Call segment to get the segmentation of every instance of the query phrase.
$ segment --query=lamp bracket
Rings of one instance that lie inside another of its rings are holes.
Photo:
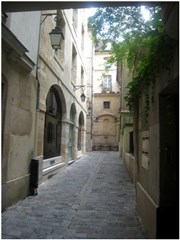
[[[49,13],[45,14],[42,14],[42,16],[46,16],[45,17],[40,24],[41,24],[45,21],[48,16],[58,15],[56,14],[58,13]]]
[[[86,85],[75,85],[72,83],[71,83],[73,86],[73,90],[75,91],[81,88],[83,89],[83,92]]]
[[[41,15],[43,16],[48,16],[57,15],[57,11],[56,13],[45,13]]]
[[[42,20],[41,24],[45,21],[48,16],[55,16],[54,19],[55,22],[58,23],[59,23],[61,19],[59,15],[58,17],[57,11],[56,13],[45,13],[41,15],[46,17]]]

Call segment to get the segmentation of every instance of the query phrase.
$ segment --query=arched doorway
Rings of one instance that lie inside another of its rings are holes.
[[[57,89],[53,86],[52,86],[49,91],[47,96],[46,103],[45,125],[44,132],[44,159],[45,159],[61,155],[61,133],[62,125],[61,127],[62,115],[62,108],[61,103]]]
[[[68,149],[68,154],[69,160],[72,160],[74,157],[74,151],[73,153],[74,145],[74,138],[75,132],[74,134],[75,130],[74,132],[75,121],[76,111],[75,106],[73,103],[70,110],[70,118],[69,133]]]
[[[83,133],[84,121],[84,117],[82,111],[79,116],[79,121],[78,136],[78,151],[81,151],[82,150],[83,138]]]

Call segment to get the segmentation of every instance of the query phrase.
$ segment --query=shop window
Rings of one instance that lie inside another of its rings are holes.
[[[61,131],[62,127],[61,123],[62,115],[62,111],[61,104],[58,92],[54,86],[52,86],[49,91],[47,96],[46,107],[45,121],[44,136],[44,150],[43,154],[45,159],[53,157],[58,156],[61,154]]]

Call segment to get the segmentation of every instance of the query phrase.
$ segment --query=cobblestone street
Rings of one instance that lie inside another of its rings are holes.
[[[23,239],[67,239],[71,238],[78,239],[84,239],[88,238],[95,239],[129,239],[131,238],[138,239],[146,238],[144,231],[136,211],[135,200],[135,190],[123,163],[119,158],[119,152],[92,152],[86,154],[81,158],[66,168],[62,170],[56,175],[39,186],[38,192],[38,196],[30,196],[11,207],[2,214],[2,238],[10,239],[14,238]]]

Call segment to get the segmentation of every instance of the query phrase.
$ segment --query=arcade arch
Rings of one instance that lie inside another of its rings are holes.
[[[61,145],[62,147],[61,141],[62,137],[62,119],[65,117],[66,107],[63,93],[59,86],[55,85],[52,85],[47,95],[46,102],[45,124],[44,131],[44,152],[43,150],[44,159],[60,156],[62,151],[61,150]]]

